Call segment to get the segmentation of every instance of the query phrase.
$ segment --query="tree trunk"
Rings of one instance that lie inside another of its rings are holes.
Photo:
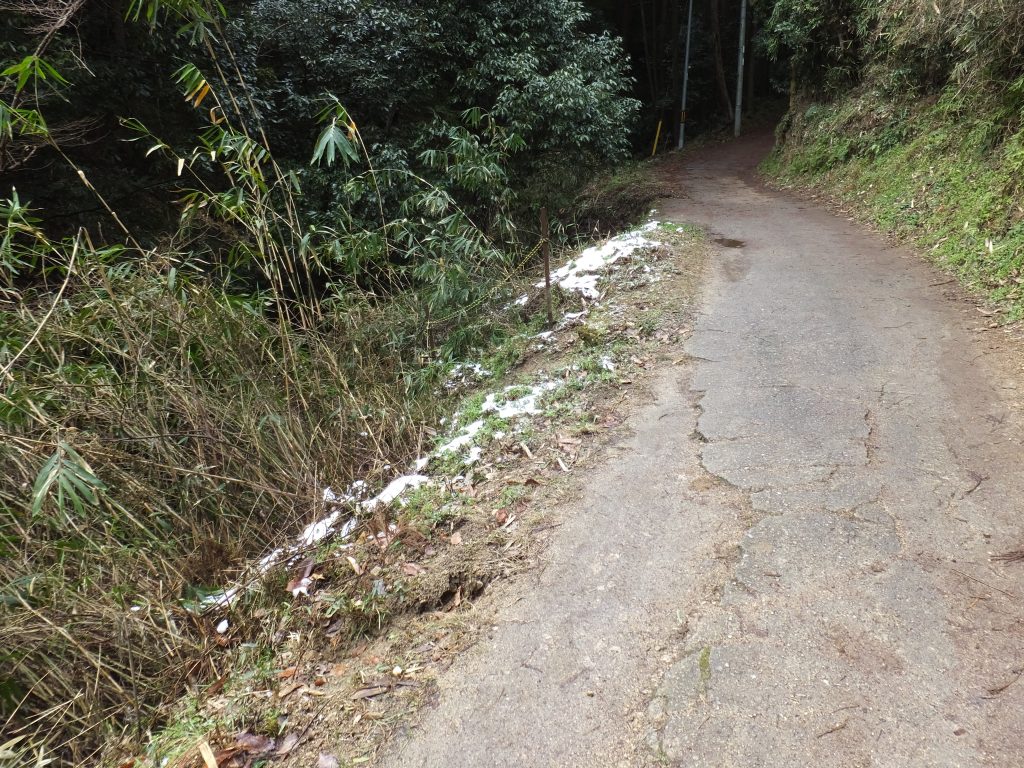
[[[797,99],[797,78],[795,61],[791,58],[790,65],[790,77],[789,100],[789,109],[792,113],[795,107]]]
[[[641,0],[640,7],[645,66],[647,70],[648,79],[651,92],[651,106],[656,108],[659,96],[657,82],[657,76],[655,59],[655,55],[653,49],[646,10],[645,0]]]
[[[709,23],[712,46],[712,52],[715,68],[715,75],[719,101],[725,119],[731,123],[733,119],[733,108],[725,71],[721,36],[720,13],[720,0],[709,0]]]

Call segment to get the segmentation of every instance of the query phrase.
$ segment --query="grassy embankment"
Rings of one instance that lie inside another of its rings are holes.
[[[376,593],[374,570],[324,573],[320,565],[335,551],[314,542],[262,576],[252,563],[330,511],[322,489],[342,489],[359,479],[376,492],[404,465],[433,448],[438,418],[454,411],[465,390],[442,387],[452,370],[454,348],[485,362],[496,377],[517,363],[544,322],[536,300],[525,311],[508,303],[534,276],[509,265],[480,271],[470,307],[451,306],[424,321],[422,296],[408,291],[383,297],[341,288],[309,307],[294,307],[283,290],[236,296],[170,247],[126,261],[121,250],[94,247],[85,233],[63,242],[50,242],[26,210],[11,200],[1,244],[5,259],[41,259],[51,279],[28,287],[13,273],[0,282],[0,451],[7,472],[0,483],[0,716],[5,736],[18,738],[0,764],[27,765],[55,757],[67,764],[93,764],[100,754],[135,754],[185,691],[198,691],[240,669],[262,668],[281,631],[303,632],[329,614],[335,644],[381,632],[392,615],[421,608],[452,591],[445,583],[429,601],[390,591],[386,599]],[[398,521],[409,534],[375,555],[394,570],[435,548],[452,516],[425,502],[398,520],[385,508],[360,516],[361,550],[374,549],[374,536]],[[602,220],[596,201],[629,195],[629,216],[646,209],[656,190],[637,196],[636,185],[611,182],[595,186],[581,202],[581,218]],[[297,568],[332,583],[330,604],[297,610],[284,589]],[[242,583],[240,594],[224,611],[221,589]],[[474,575],[456,571],[454,589]],[[231,631],[217,631],[226,618]]]
[[[310,568],[309,594],[292,599],[279,583],[266,585],[277,594],[277,607],[266,612],[262,632],[249,627],[229,630],[223,678],[212,686],[193,686],[147,750],[147,764],[169,758],[176,768],[201,768],[200,745],[209,744],[218,754],[257,759],[276,749],[287,749],[296,764],[314,764],[321,753],[337,758],[342,766],[366,763],[410,713],[430,699],[437,679],[460,651],[490,625],[475,600],[493,582],[537,563],[544,533],[559,527],[558,499],[578,497],[586,468],[624,419],[630,401],[642,400],[655,359],[671,360],[687,327],[706,245],[701,232],[664,223],[646,236],[660,242],[601,270],[600,298],[584,302],[563,291],[553,333],[527,327],[517,342],[480,350],[479,369],[463,370],[452,382],[451,415],[440,423],[429,462],[420,469],[430,481],[366,520],[349,540],[335,537],[318,544],[314,562],[292,564],[292,582]]]
[[[764,166],[765,172],[783,183],[814,188],[836,198],[881,229],[921,248],[935,262],[999,307],[1010,321],[1024,317],[1024,134],[1019,94],[1010,90],[986,99],[983,106],[956,87],[948,87],[940,96],[923,99],[901,97],[881,88],[867,86],[831,103],[802,103],[789,113],[779,127],[780,146]]]

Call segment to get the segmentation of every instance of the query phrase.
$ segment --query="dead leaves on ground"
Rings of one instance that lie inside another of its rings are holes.
[[[410,577],[415,577],[427,573],[427,569],[418,563],[412,562],[407,562],[403,564],[401,569],[403,574]]]
[[[278,745],[275,739],[265,736],[245,731],[238,733],[235,737],[234,743],[215,752],[207,741],[202,741],[198,746],[199,755],[205,768],[250,768],[257,760],[264,761],[278,753]]]
[[[286,757],[292,753],[301,741],[302,735],[296,732],[289,733],[279,740],[263,735],[244,731],[235,735],[233,744],[215,751],[206,739],[197,745],[196,750],[204,768],[247,768],[273,760]],[[337,768],[339,764],[338,759],[332,754],[320,753],[317,763],[317,768]]]

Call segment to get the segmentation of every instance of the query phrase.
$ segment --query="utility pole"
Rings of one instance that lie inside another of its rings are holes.
[[[692,35],[693,5],[693,0],[689,0],[683,73],[681,118],[677,149],[682,149],[685,142],[685,132],[687,116],[688,82],[690,55]]]
[[[747,0],[741,0],[741,9],[739,39],[738,68],[734,118],[734,136],[739,138],[741,130],[741,116],[743,93],[743,79],[745,63],[745,52],[746,32]]]

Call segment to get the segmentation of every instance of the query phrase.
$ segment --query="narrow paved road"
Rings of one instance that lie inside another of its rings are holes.
[[[537,580],[508,593],[488,638],[458,661],[442,681],[439,701],[383,762],[391,766],[542,766],[931,767],[1024,765],[1024,593],[1024,566],[992,563],[991,555],[1024,545],[1020,356],[1001,331],[979,331],[988,321],[925,263],[821,208],[763,187],[752,172],[768,145],[750,139],[696,153],[683,172],[687,198],[669,202],[661,215],[702,225],[721,241],[688,352],[695,361],[689,371],[665,370],[654,402],[635,418],[632,438],[614,448],[579,503],[567,509]]]

